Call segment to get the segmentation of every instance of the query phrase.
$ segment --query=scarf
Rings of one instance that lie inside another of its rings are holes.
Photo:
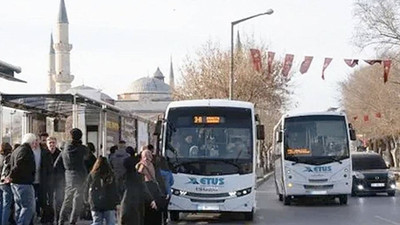
[[[150,150],[145,150],[141,152],[141,159],[137,165],[138,171],[140,173],[144,175],[145,181],[154,181],[155,179],[155,171],[154,167],[152,163],[152,154]]]

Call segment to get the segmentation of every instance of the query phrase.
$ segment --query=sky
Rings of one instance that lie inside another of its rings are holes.
[[[142,77],[152,76],[158,66],[168,79],[171,56],[173,61],[175,77],[178,81],[180,77],[180,68],[186,56],[193,56],[200,47],[210,40],[219,42],[223,48],[230,49],[230,22],[263,12],[270,8],[274,10],[273,14],[259,17],[246,21],[235,26],[235,36],[238,30],[242,36],[253,35],[257,41],[265,43],[269,46],[268,50],[276,53],[276,58],[283,58],[288,53],[295,55],[292,70],[293,103],[290,112],[320,111],[332,107],[340,106],[340,93],[337,83],[344,80],[354,71],[343,62],[343,58],[374,58],[370,54],[355,47],[352,43],[352,39],[355,23],[353,17],[353,1],[349,0],[323,1],[319,0],[198,0],[121,0],[117,1],[101,0],[65,0],[69,23],[70,42],[73,46],[71,53],[71,73],[76,77],[71,86],[85,85],[97,88],[115,98],[118,94],[126,92],[133,81]],[[0,79],[0,91],[4,93],[46,93],[48,78],[48,55],[50,47],[50,34],[55,30],[60,0],[14,0],[1,2],[0,11],[0,60],[22,67],[22,72],[15,77],[29,82],[25,84]],[[315,56],[308,73],[302,75],[297,72],[305,55]],[[332,57],[333,61],[325,72],[325,80],[320,79],[324,57]]]

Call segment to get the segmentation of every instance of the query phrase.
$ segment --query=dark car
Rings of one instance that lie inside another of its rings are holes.
[[[390,172],[383,158],[379,154],[373,153],[353,153],[352,156],[353,178],[352,195],[353,196],[364,194],[386,193],[390,196],[395,196],[396,184],[394,174]]]

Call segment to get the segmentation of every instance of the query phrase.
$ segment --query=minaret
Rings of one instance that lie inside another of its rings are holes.
[[[242,43],[241,43],[239,31],[237,31],[237,38],[236,49],[239,51],[243,50],[242,49]]]
[[[72,49],[72,45],[69,42],[69,32],[68,25],[69,27],[68,20],[64,0],[61,0],[60,5],[56,30],[55,35],[55,42],[54,46],[55,52],[55,74],[54,79],[56,84],[56,88],[55,93],[63,93],[71,88],[71,83],[75,77],[70,74],[70,50]]]
[[[55,69],[55,53],[53,45],[54,45],[53,41],[53,37],[51,33],[51,39],[49,57],[49,63],[48,80],[48,87],[47,92],[50,94],[55,94],[55,83],[54,79]]]
[[[173,67],[172,58],[171,56],[170,69],[169,80],[169,84],[172,90],[173,88],[174,90],[174,76]]]

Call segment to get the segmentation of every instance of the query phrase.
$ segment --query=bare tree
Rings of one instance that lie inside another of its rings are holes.
[[[394,47],[400,47],[400,1],[396,0],[357,0],[355,4],[354,16],[359,20],[355,30],[354,40],[356,45],[363,48],[368,46],[383,47],[389,48]]]
[[[400,114],[398,113],[400,109],[400,86],[398,82],[399,74],[398,60],[394,60],[394,63],[390,73],[391,77],[387,83],[383,83],[383,66],[378,64],[372,66],[364,67],[354,72],[345,82],[341,83],[342,100],[342,104],[348,116],[355,127],[358,133],[369,139],[382,140],[378,143],[385,143],[374,146],[379,146],[381,152],[389,157],[394,166],[398,166],[397,154],[400,141],[399,137],[400,131]],[[368,121],[364,121],[364,115],[368,116]]]
[[[285,111],[290,93],[288,90],[288,80],[280,75],[280,70],[283,64],[278,61],[273,61],[271,74],[269,76],[266,68],[267,66],[266,48],[264,45],[256,44],[252,40],[248,40],[235,52],[234,83],[234,91],[233,98],[239,100],[248,101],[254,103],[261,119],[262,123],[266,125],[267,142],[271,142],[273,125],[278,121],[283,111]],[[230,52],[221,48],[219,44],[209,41],[198,51],[195,57],[187,57],[185,62],[181,69],[182,77],[175,88],[174,99],[199,99],[222,98],[228,98],[229,94]],[[262,61],[263,71],[259,72],[255,70],[252,63],[249,48],[255,48],[260,50],[263,54]]]

